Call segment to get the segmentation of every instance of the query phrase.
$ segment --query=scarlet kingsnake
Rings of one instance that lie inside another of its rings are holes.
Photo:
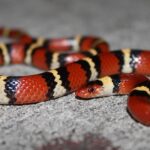
[[[93,36],[80,36],[65,38],[50,39],[38,38],[33,38],[28,34],[18,29],[10,29],[0,28],[0,35],[13,38],[13,41],[8,43],[0,43],[0,65],[19,64],[23,63],[28,65],[32,65],[41,69],[47,70],[47,71],[39,74],[26,76],[0,76],[0,104],[27,104],[40,102],[56,98],[70,93],[76,91],[77,97],[88,98],[99,96],[105,96],[115,94],[126,94],[130,93],[128,101],[128,109],[131,115],[138,121],[146,125],[150,125],[150,81],[143,75],[150,75],[150,52],[145,50],[123,49],[110,52],[108,43],[104,39]],[[93,81],[87,85],[89,81]],[[74,51],[71,54],[70,51]],[[98,79],[99,77],[103,78]],[[122,74],[127,73],[129,74]]]

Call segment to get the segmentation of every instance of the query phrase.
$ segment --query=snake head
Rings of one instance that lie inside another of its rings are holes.
[[[99,84],[95,81],[91,82],[87,85],[81,88],[75,92],[76,97],[78,98],[85,99],[89,99],[97,97],[99,97],[101,92],[102,90],[103,92],[103,88],[101,84]]]

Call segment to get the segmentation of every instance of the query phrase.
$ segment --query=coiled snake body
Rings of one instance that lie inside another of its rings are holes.
[[[145,50],[122,49],[110,52],[108,43],[104,39],[92,36],[79,36],[68,38],[51,39],[33,38],[26,33],[19,30],[7,30],[4,28],[0,28],[0,35],[9,37],[15,39],[14,42],[8,43],[0,43],[0,65],[17,64],[23,63],[29,65],[31,65],[47,71],[36,75],[22,76],[0,76],[0,104],[28,104],[40,102],[59,97],[67,94],[76,91],[77,97],[88,98],[100,96],[105,96],[115,94],[130,94],[128,100],[128,109],[131,115],[138,121],[146,125],[150,125],[150,81],[143,75],[150,75],[150,52]],[[69,53],[71,49],[74,53]],[[90,84],[89,81],[93,81]]]

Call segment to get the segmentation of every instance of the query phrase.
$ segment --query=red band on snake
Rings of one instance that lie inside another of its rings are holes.
[[[93,36],[79,36],[67,38],[49,39],[37,38],[33,38],[28,34],[19,30],[12,31],[11,29],[4,32],[4,27],[0,31],[0,35],[6,35],[9,37],[16,38],[16,41],[8,44],[2,43],[0,45],[0,65],[17,64],[24,64],[31,65],[47,71],[40,74],[25,76],[0,76],[0,104],[30,104],[45,101],[65,95],[77,90],[82,87],[88,84],[89,81],[93,81],[101,77],[97,82],[99,82],[94,87],[104,90],[102,96],[110,94],[127,94],[131,91],[128,101],[128,110],[135,119],[146,125],[150,125],[150,87],[149,80],[142,75],[150,75],[150,52],[145,50],[123,49],[110,52],[108,43],[104,39]],[[138,75],[115,75],[121,73],[133,73]],[[77,94],[80,96],[84,93],[81,89]],[[92,93],[94,90],[92,88],[88,92]],[[110,82],[110,86],[106,87],[108,82]],[[69,53],[71,49],[74,53]]]

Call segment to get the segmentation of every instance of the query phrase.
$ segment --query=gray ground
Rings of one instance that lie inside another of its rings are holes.
[[[73,94],[57,99],[59,100],[45,102],[33,105],[19,106],[0,106],[0,150],[5,150],[9,149],[14,150],[31,150],[35,145],[38,146],[57,137],[67,138],[75,129],[75,131],[71,139],[76,140],[82,139],[83,134],[90,132],[100,134],[112,141],[113,145],[119,146],[124,150],[150,150],[150,128],[144,126],[132,120],[126,111],[126,102],[127,96],[101,98],[90,101],[82,101],[75,99]],[[0,23],[1,25],[22,27],[31,33],[36,36],[54,37],[81,34],[92,34],[101,35],[109,41],[112,49],[127,48],[125,47],[136,48],[141,48],[146,49],[150,48],[150,0],[144,0],[86,0],[40,0],[0,0]],[[6,67],[1,69],[0,73],[12,75],[25,74],[31,74],[40,71],[28,67],[18,66],[13,67]]]

